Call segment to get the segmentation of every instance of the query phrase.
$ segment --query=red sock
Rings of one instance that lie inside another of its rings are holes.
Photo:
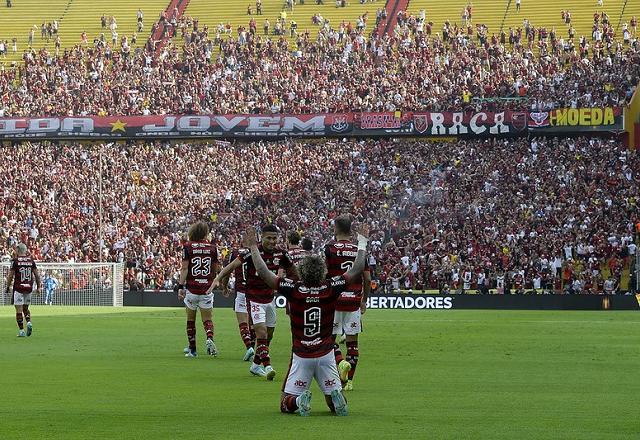
[[[259,361],[258,363],[262,363],[265,367],[270,365],[269,348],[267,339],[262,339],[258,338],[257,341],[256,357],[258,357]]]
[[[255,348],[256,342],[256,334],[254,329],[252,327],[250,330],[251,344],[251,346]]]
[[[336,364],[337,365],[343,360],[343,356],[341,352],[341,350],[339,344],[335,343],[334,344],[334,353]]]
[[[211,320],[207,320],[203,322],[204,329],[206,333],[207,339],[213,339],[214,334],[213,327],[214,329],[213,323]]]
[[[188,339],[189,347],[192,351],[196,349],[196,332],[195,321],[187,321],[187,335]]]
[[[359,352],[358,345],[357,341],[348,341],[346,343],[347,349],[347,353],[346,360],[351,364],[351,368],[348,374],[348,380],[352,380],[355,372],[358,361],[359,356]]]
[[[23,309],[24,319],[26,322],[30,322],[31,320],[30,310],[29,310],[28,306],[23,306]]]
[[[252,346],[251,333],[249,327],[249,325],[245,322],[239,324],[239,328],[241,337],[247,349]]]
[[[18,326],[20,330],[22,330],[24,329],[23,322],[23,316],[22,312],[16,312],[16,321]]]
[[[281,399],[281,412],[286,413],[294,413],[298,408],[298,406],[296,402],[296,396],[289,394],[284,394]]]

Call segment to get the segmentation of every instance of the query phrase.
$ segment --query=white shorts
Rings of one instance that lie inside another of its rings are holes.
[[[333,334],[336,335],[343,334],[343,330],[346,335],[356,335],[362,332],[361,317],[361,312],[360,309],[352,312],[340,311],[335,312],[333,327]]]
[[[296,395],[301,395],[304,391],[309,389],[313,378],[315,378],[320,388],[325,395],[330,395],[332,391],[336,390],[340,391],[342,388],[336,365],[333,350],[328,353],[318,358],[303,358],[293,354],[289,370],[285,381],[284,392],[288,394]]]
[[[240,313],[248,313],[246,299],[245,293],[241,292],[236,292],[235,304],[234,308],[235,312]]]
[[[276,313],[275,298],[271,303],[263,304],[249,301],[250,313],[253,324],[267,323],[266,324],[267,327],[276,327]]]
[[[214,295],[213,292],[209,294],[205,295],[197,295],[190,292],[186,289],[186,295],[184,301],[185,306],[191,310],[204,309],[213,309],[213,299]]]
[[[31,305],[31,301],[32,293],[24,294],[14,291],[14,304],[15,306],[26,305]]]

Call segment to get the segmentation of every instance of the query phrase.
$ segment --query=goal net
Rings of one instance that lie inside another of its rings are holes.
[[[41,295],[32,295],[32,304],[43,304],[48,301],[55,305],[80,306],[123,306],[123,287],[124,263],[48,263],[36,262],[42,284]],[[11,263],[0,263],[0,272],[1,304],[6,305],[11,304],[12,291],[8,295],[6,283]]]

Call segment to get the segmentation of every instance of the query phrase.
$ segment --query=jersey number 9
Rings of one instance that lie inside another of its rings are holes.
[[[315,307],[305,310],[304,317],[304,335],[307,337],[312,337],[320,333],[321,315],[321,309],[318,307]]]

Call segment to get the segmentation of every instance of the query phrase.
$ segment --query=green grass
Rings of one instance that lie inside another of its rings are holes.
[[[637,411],[640,382],[636,377],[640,363],[640,315],[636,312],[457,311],[371,310],[366,314],[354,391],[347,394],[351,411],[348,418],[331,417],[315,384],[312,414],[309,418],[279,414],[280,385],[288,363],[290,335],[282,313],[271,353],[278,376],[276,384],[248,375],[248,364],[239,360],[244,352],[231,309],[215,310],[216,338],[221,355],[217,358],[186,359],[181,353],[185,342],[183,310],[140,308],[66,308],[33,307],[34,336],[18,340],[12,307],[0,309],[0,439],[108,439],[249,438],[253,436],[275,439],[298,438],[393,439],[637,439],[640,432]],[[201,350],[202,330],[198,327]]]

